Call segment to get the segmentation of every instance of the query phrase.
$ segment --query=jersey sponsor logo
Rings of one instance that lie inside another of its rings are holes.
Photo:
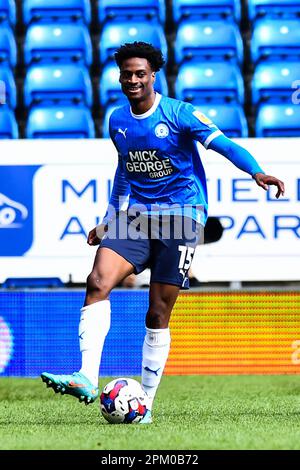
[[[150,179],[158,179],[169,175],[173,173],[174,169],[168,157],[163,159],[158,156],[156,149],[152,150],[148,150],[137,150],[129,151],[128,155],[128,159],[126,163],[126,168],[129,173],[143,173],[147,175]]]
[[[193,114],[200,122],[204,124],[209,125],[213,124],[211,120],[207,116],[200,112],[200,111],[197,110],[193,112]]]
[[[166,138],[169,134],[169,129],[167,125],[163,123],[159,123],[155,128],[155,133],[156,137],[161,138]]]

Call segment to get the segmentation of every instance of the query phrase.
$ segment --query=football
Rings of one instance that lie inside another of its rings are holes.
[[[118,378],[105,385],[100,396],[100,407],[103,417],[110,423],[115,424],[126,423],[124,424],[137,423],[143,418],[147,411],[148,407],[148,399],[147,395],[142,388],[139,382],[133,379],[127,378]]]

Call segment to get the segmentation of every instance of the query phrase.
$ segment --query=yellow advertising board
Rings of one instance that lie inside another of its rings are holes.
[[[170,325],[172,338],[171,349],[165,372],[169,375],[214,374],[300,374],[300,292],[240,292],[194,293],[189,292],[180,295],[173,311]]]

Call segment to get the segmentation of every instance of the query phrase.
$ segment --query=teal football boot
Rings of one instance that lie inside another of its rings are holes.
[[[150,410],[147,410],[146,414],[145,415],[142,419],[138,424],[151,424],[152,422],[152,415]]]
[[[99,389],[92,384],[84,375],[79,372],[76,372],[71,375],[56,375],[45,372],[41,374],[42,381],[46,383],[47,387],[51,387],[56,393],[67,394],[71,395],[79,399],[80,402],[83,402],[87,405],[94,402],[97,398],[99,394]]]

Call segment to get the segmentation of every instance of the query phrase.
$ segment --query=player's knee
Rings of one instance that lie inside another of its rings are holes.
[[[111,287],[107,279],[99,274],[92,271],[89,275],[87,279],[87,294],[96,297],[100,300],[104,300],[105,299],[109,296],[111,289]]]

